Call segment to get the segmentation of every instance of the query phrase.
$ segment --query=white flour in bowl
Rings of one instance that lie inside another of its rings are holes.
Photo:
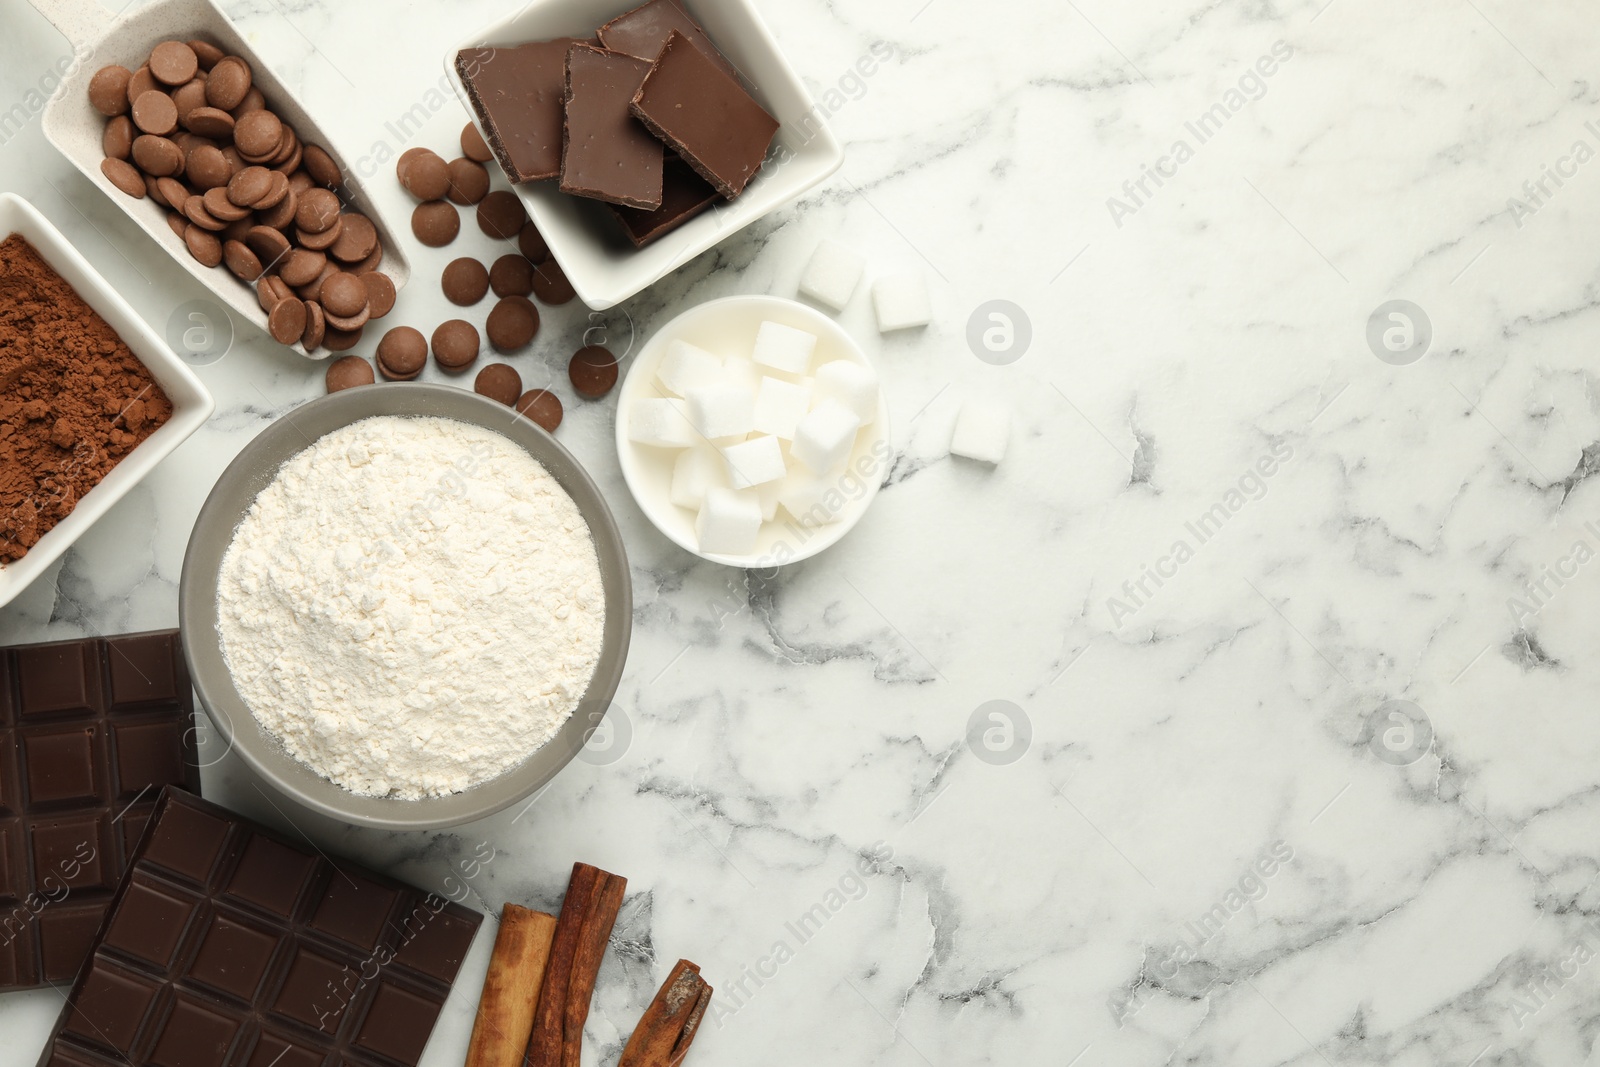
[[[314,771],[358,795],[417,799],[452,794],[490,780],[519,764],[550,739],[576,708],[598,664],[604,627],[603,581],[589,529],[575,503],[540,464],[505,436],[468,424],[440,418],[375,417],[328,434],[284,465],[241,522],[222,563],[218,597],[219,633],[236,688],[263,728]]]

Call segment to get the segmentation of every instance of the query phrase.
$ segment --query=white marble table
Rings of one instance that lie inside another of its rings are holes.
[[[926,332],[879,339],[861,295],[841,319],[874,353],[892,393],[896,463],[864,524],[829,554],[767,580],[696,562],[650,529],[620,482],[607,403],[573,404],[561,436],[603,483],[633,555],[638,611],[615,746],[572,765],[526,813],[427,837],[354,832],[269,798],[230,756],[207,770],[207,795],[441,891],[485,843],[495,854],[465,890],[486,911],[510,900],[552,907],[577,857],[630,876],[630,896],[591,1016],[588,1062],[611,1064],[650,993],[679,955],[701,963],[719,998],[690,1063],[994,1064],[1582,1064],[1594,1043],[1600,944],[1600,745],[1597,595],[1600,281],[1600,95],[1592,71],[1600,24],[1577,2],[1127,4],[1038,0],[767,0],[764,11],[849,148],[843,173],[798,207],[740,234],[606,320],[641,337],[690,304],[733,292],[792,293],[804,259],[823,236],[854,244],[879,271],[922,269],[932,281],[938,318]],[[321,392],[321,371],[243,328],[229,356],[199,371],[219,401],[214,420],[0,619],[5,642],[172,625],[185,536],[216,474],[269,421]],[[504,0],[233,0],[225,6],[349,151],[405,145],[389,125],[438,83],[440,43],[508,9]],[[3,134],[0,186],[31,198],[157,327],[201,291],[47,147],[34,118]],[[65,46],[22,0],[0,0],[0,108],[20,100]],[[995,471],[947,455],[954,414],[966,396],[999,397],[1016,412],[1011,454]],[[0,998],[0,1067],[30,1067],[61,1001],[48,991]],[[979,359],[966,341],[969,318],[989,300],[1011,301],[1031,322],[1031,348]],[[428,1067],[459,1064],[489,946],[482,937],[428,1052]],[[549,314],[536,354],[516,360],[531,383],[553,382],[588,321],[575,306]],[[398,316],[424,326],[445,316],[432,279],[449,253],[420,253]],[[447,150],[465,117],[453,99],[430,116],[417,142]],[[1395,299],[1424,309],[1432,337],[1382,316],[1369,344],[1368,319]],[[879,41],[895,53],[867,79],[851,72]],[[1010,702],[1013,725],[973,717],[990,701]],[[376,181],[384,208],[406,210],[398,188]]]

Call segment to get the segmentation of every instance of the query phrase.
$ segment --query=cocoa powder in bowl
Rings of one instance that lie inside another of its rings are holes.
[[[135,447],[171,419],[173,405],[113,329],[17,234],[0,241],[0,564],[20,559]]]

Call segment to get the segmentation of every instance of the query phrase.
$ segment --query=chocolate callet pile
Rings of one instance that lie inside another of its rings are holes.
[[[19,560],[134,448],[170,419],[173,410],[168,398],[115,332],[20,236],[12,235],[0,244],[0,564]]]

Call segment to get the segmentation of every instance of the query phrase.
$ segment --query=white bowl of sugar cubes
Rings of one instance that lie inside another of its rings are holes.
[[[708,302],[677,317],[641,349],[620,391],[617,439],[623,475],[639,506],[662,533],[685,550],[717,564],[766,570],[808,558],[839,541],[865,514],[893,460],[887,406],[876,371],[854,340],[833,320],[798,302],[771,296],[736,296]]]

